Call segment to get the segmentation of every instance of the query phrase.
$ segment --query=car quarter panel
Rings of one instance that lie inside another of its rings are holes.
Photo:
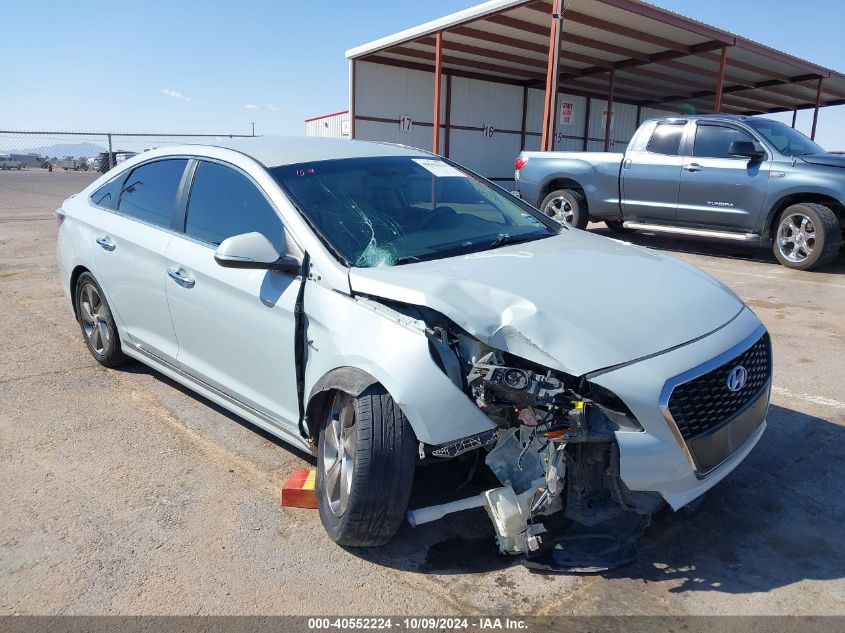
[[[495,425],[437,366],[430,355],[428,342],[421,324],[373,301],[346,296],[310,280],[303,295],[307,326],[306,335],[308,343],[306,353],[305,394],[311,394],[320,379],[330,371],[343,367],[356,367],[374,376],[393,397],[409,420],[419,441],[429,444],[440,444],[492,429]]]
[[[94,230],[95,217],[100,211],[89,207],[84,197],[81,201],[79,196],[73,196],[63,202],[62,207],[66,217],[59,227],[57,241],[57,255],[61,285],[72,307],[73,293],[71,286],[71,275],[78,266],[93,271],[97,275],[94,260],[94,250],[96,246]],[[120,315],[114,315],[118,321]]]
[[[522,156],[529,159],[521,169],[517,187],[521,196],[531,204],[539,207],[543,199],[554,186],[555,180],[571,180],[578,184],[586,196],[590,214],[596,216],[614,216],[619,214],[619,177],[623,154],[619,153],[584,152],[522,152]]]
[[[661,394],[667,381],[711,360],[746,340],[756,332],[764,332],[762,325],[752,311],[746,308],[727,325],[708,336],[672,351],[595,376],[591,381],[610,390],[624,400],[646,432],[617,432],[616,436],[620,451],[620,469],[622,479],[631,490],[659,492],[674,510],[687,504],[708,490],[733,470],[756,444],[765,428],[765,422],[736,453],[704,477],[697,476],[681,445],[673,433],[660,408]]]

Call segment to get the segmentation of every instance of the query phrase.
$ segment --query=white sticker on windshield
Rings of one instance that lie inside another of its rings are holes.
[[[444,161],[433,159],[411,159],[416,163],[437,177],[459,177],[466,178],[466,175]]]

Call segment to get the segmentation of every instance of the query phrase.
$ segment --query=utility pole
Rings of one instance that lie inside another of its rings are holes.
[[[252,130],[252,135],[254,138],[255,134],[255,122],[251,122]]]

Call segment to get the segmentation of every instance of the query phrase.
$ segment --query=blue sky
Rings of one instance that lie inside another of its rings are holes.
[[[476,4],[471,0],[439,0],[419,3],[384,0],[328,0],[307,2],[288,0],[219,0],[122,2],[86,0],[17,0],[3,5],[3,47],[7,55],[0,68],[0,129],[149,132],[248,133],[253,120],[259,134],[303,134],[305,118],[347,107],[347,66],[345,49]],[[841,34],[845,5],[841,0],[656,0],[656,4],[844,72],[845,56]],[[828,149],[845,149],[845,105],[821,111],[818,138]],[[812,112],[799,113],[799,128],[809,134]],[[575,6],[592,0],[574,0]]]

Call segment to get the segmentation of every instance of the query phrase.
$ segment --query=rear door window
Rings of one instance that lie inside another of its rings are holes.
[[[163,227],[170,227],[177,200],[179,187],[188,159],[167,159],[144,164],[134,169],[126,180],[121,192],[118,207],[120,213]]]
[[[216,163],[201,161],[198,165],[194,178],[187,209],[185,233],[189,236],[216,246],[229,237],[252,232],[262,233],[281,253],[283,249],[283,228],[282,221],[261,190],[248,177],[232,168]]]
[[[705,125],[699,124],[696,128],[696,132],[693,153],[694,157],[727,158],[737,158],[729,153],[730,144],[735,141],[746,141],[753,142],[754,140],[751,136],[744,132],[735,128],[715,125]]]
[[[685,124],[676,124],[662,123],[657,125],[646,148],[649,152],[667,155],[679,155]]]
[[[110,209],[116,209],[121,186],[124,181],[125,175],[114,179],[99,188],[91,195],[90,199],[93,204]]]

